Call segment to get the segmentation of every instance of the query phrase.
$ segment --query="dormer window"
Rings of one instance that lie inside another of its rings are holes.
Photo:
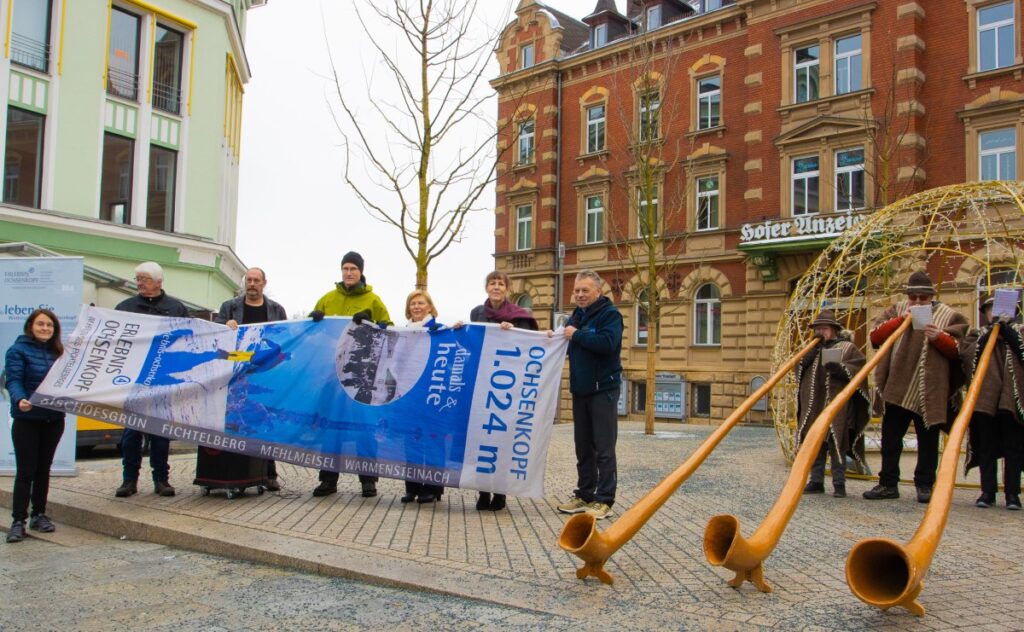
[[[656,5],[648,8],[646,12],[647,26],[647,30],[653,30],[659,28],[662,24],[661,5]]]
[[[533,66],[535,62],[534,49],[534,44],[526,44],[520,48],[520,58],[521,62],[520,67],[523,69],[528,68]]]
[[[607,24],[600,24],[593,27],[592,36],[592,42],[593,48],[597,48],[606,45],[608,41],[608,28]]]
[[[724,4],[723,0],[705,0],[704,5],[704,12],[720,9]]]

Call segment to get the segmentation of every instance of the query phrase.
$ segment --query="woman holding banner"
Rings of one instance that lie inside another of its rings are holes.
[[[64,413],[33,406],[29,399],[41,383],[52,365],[64,351],[60,338],[60,323],[55,314],[48,309],[36,309],[29,316],[24,326],[24,332],[7,351],[5,359],[6,385],[11,400],[12,434],[16,464],[16,473],[13,491],[13,522],[6,538],[7,543],[20,542],[25,538],[25,520],[29,519],[28,528],[49,534],[56,529],[45,513],[49,482],[49,473],[56,449],[64,430]],[[32,507],[31,519],[28,513],[30,499]]]
[[[516,328],[538,330],[538,324],[530,311],[511,302],[508,298],[511,283],[510,278],[506,273],[496,270],[489,273],[484,281],[487,298],[483,304],[472,309],[470,318],[472,322],[483,322],[498,323],[502,329]],[[487,510],[496,511],[506,508],[506,496],[503,494],[480,492],[476,506],[477,510]]]

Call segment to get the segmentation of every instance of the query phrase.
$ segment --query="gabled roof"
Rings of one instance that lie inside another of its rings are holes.
[[[551,21],[551,28],[563,28],[563,35],[561,49],[567,51],[575,50],[582,44],[589,40],[589,26],[581,21],[540,2],[534,2],[538,9],[548,14]],[[613,5],[615,0],[609,0]]]

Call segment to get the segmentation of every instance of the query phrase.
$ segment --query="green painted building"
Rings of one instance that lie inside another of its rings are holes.
[[[139,262],[153,260],[165,269],[165,289],[197,310],[216,310],[222,301],[235,294],[245,269],[234,251],[243,90],[250,77],[243,42],[247,10],[265,4],[266,0],[0,0],[0,26],[5,28],[0,90],[7,111],[0,121],[4,163],[0,227],[0,257],[45,252],[83,256],[92,276],[86,279],[85,301],[108,307],[133,291],[133,269]]]

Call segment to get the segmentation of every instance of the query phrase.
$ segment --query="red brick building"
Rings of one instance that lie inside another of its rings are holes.
[[[601,273],[626,322],[623,358],[628,384],[625,410],[638,412],[648,332],[636,293],[638,262],[633,249],[650,230],[657,234],[661,315],[658,368],[666,380],[657,393],[660,416],[721,419],[751,391],[751,383],[767,375],[777,323],[796,280],[826,244],[843,229],[884,204],[926,188],[979,179],[1023,179],[1024,93],[1020,0],[626,0],[627,14],[621,14],[612,0],[599,0],[590,15],[574,18],[533,0],[521,0],[497,47],[501,75],[491,82],[499,97],[499,166],[495,208],[495,264],[513,277],[513,295],[543,322],[570,308],[574,272],[589,267]]]

